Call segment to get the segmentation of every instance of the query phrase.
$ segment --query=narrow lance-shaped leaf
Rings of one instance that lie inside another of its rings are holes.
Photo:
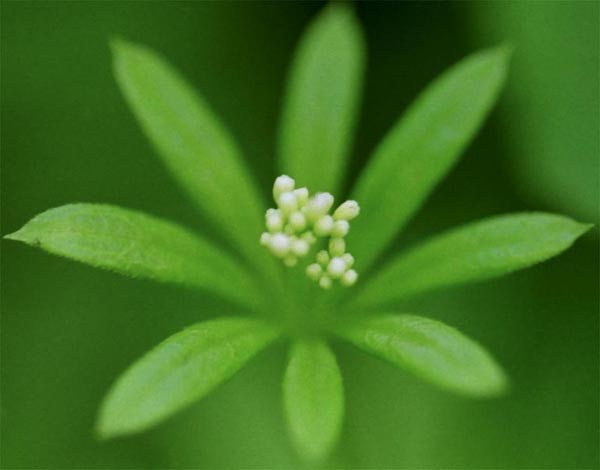
[[[116,382],[106,397],[99,414],[97,429],[100,436],[105,438],[138,432],[157,424],[182,408],[205,395],[240,369],[247,361],[276,338],[276,332],[269,326],[256,320],[241,318],[224,318],[196,324],[170,337],[131,366]]]
[[[338,332],[341,336],[363,350],[388,361],[395,365],[405,368],[422,378],[445,389],[461,394],[481,397],[498,395],[506,389],[507,381],[502,370],[491,356],[478,344],[455,329],[433,320],[412,315],[383,315],[353,323]]]
[[[258,302],[257,288],[251,276],[225,253],[218,248],[191,233],[186,229],[173,223],[133,211],[114,206],[95,204],[72,204],[48,210],[36,216],[18,231],[5,237],[44,249],[51,253],[130,276],[151,279],[158,281],[182,284],[212,291],[252,307]]]
[[[354,300],[355,305],[373,306],[404,297],[446,286],[494,278],[548,259],[562,252],[572,245],[577,238],[589,229],[590,225],[580,224],[564,216],[542,213],[522,213],[494,217],[475,222],[439,235],[398,256],[374,276]]]
[[[290,360],[284,378],[283,389],[285,410],[292,439],[298,451],[306,460],[315,462],[325,458],[335,444],[339,434],[344,412],[344,392],[341,374],[334,354],[325,342],[314,339],[312,340],[299,340],[291,347]]]
[[[365,48],[362,32],[350,5],[332,3],[324,9],[307,29],[301,39],[291,68],[281,123],[279,145],[280,164],[282,171],[295,178],[299,183],[319,191],[337,192],[345,173],[345,166],[352,142],[352,136],[358,110],[364,64]]]
[[[360,261],[361,269],[365,270],[387,246],[408,220],[419,208],[438,183],[452,167],[478,130],[495,101],[506,76],[509,52],[506,48],[497,48],[477,53],[464,59],[444,73],[427,88],[409,108],[401,120],[394,126],[374,152],[369,164],[358,181],[352,197],[361,203],[361,216],[354,222],[349,238],[356,259]]]
[[[156,148],[165,164],[180,184],[208,217],[248,258],[256,260],[261,254],[257,241],[261,228],[263,205],[249,172],[244,166],[240,152],[234,141],[216,116],[205,102],[176,70],[157,54],[145,47],[118,40],[113,42],[114,72],[120,88],[145,132]]]

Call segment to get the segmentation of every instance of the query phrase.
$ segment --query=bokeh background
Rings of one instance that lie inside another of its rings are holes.
[[[115,35],[147,44],[166,55],[205,96],[236,135],[265,191],[275,174],[274,141],[286,71],[297,38],[321,3],[113,2],[1,2],[2,234],[13,232],[37,212],[70,202],[109,202],[166,217],[203,231],[199,216],[170,179],[134,121],[112,77],[108,40]],[[228,307],[219,300],[178,288],[118,277],[2,240],[1,468],[283,468],[299,466],[285,435],[279,392],[285,352],[281,345],[263,352],[234,378],[199,403],[154,430],[135,437],[102,443],[92,437],[96,407],[113,380],[128,364],[166,336],[191,323],[222,314]],[[598,231],[597,227],[560,258],[507,278],[412,300],[405,308],[451,323],[487,346],[507,369],[514,385],[508,397],[489,401],[472,401],[445,394],[396,369],[339,344],[335,345],[346,380],[347,416],[340,445],[332,460],[333,467],[439,468],[590,469],[599,467]],[[509,82],[497,108],[461,161],[414,220],[398,245],[408,244],[428,234],[487,215],[518,210],[549,210],[598,224],[599,152],[599,2],[526,2],[361,3],[356,6],[369,44],[368,73],[351,174],[356,174],[379,139],[416,94],[441,71],[471,51],[507,41],[516,46]]]

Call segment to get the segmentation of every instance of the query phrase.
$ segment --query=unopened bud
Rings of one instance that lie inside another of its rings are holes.
[[[274,183],[273,190],[273,196],[276,203],[279,199],[280,195],[285,192],[289,192],[294,190],[295,182],[293,179],[286,175],[282,175],[277,177]]]
[[[269,209],[266,214],[265,219],[266,217],[266,225],[268,229],[271,233],[279,232],[283,229],[284,221],[283,216],[279,210],[273,209]]]
[[[302,212],[297,211],[292,213],[289,217],[289,224],[295,232],[300,232],[305,229],[306,225],[306,218]]]
[[[324,215],[328,213],[332,206],[334,202],[334,197],[329,193],[317,193],[313,198],[308,201],[305,207],[305,212],[307,217],[309,221],[315,221]]]
[[[308,252],[310,248],[309,244],[304,240],[300,239],[297,239],[292,242],[291,249],[291,250],[293,254],[299,257],[304,257]]]
[[[326,236],[330,234],[334,226],[334,222],[333,218],[329,215],[324,215],[319,218],[316,222],[314,226],[314,231],[316,235],[321,236]]]
[[[265,232],[261,234],[260,239],[260,244],[264,246],[265,246],[269,245],[271,234],[267,232]]]
[[[283,260],[284,264],[289,267],[292,267],[296,265],[298,261],[298,260],[295,256],[291,255],[287,255]]]
[[[332,280],[328,276],[324,275],[320,278],[319,283],[320,287],[326,290],[330,289],[332,285]]]
[[[314,281],[318,281],[321,276],[323,272],[323,268],[319,264],[315,263],[309,265],[306,269],[306,273],[309,278]]]
[[[272,253],[278,257],[283,258],[289,252],[291,243],[289,237],[281,233],[276,233],[270,237],[269,243],[269,247]]]
[[[344,237],[348,234],[350,226],[349,222],[346,220],[338,220],[334,222],[334,225],[330,234],[334,237]]]
[[[342,275],[340,282],[341,281],[342,285],[349,287],[355,284],[357,280],[358,276],[357,272],[351,268]]]
[[[307,188],[303,187],[294,190],[294,193],[297,199],[299,207],[303,207],[308,201],[309,197],[309,192]]]
[[[345,247],[345,242],[343,238],[332,238],[329,243],[329,253],[333,256],[341,256],[345,253],[346,245]]]
[[[358,216],[360,211],[360,206],[356,201],[352,200],[347,200],[342,204],[335,210],[333,215],[336,220],[351,220]]]
[[[344,260],[340,257],[335,257],[331,259],[331,260],[327,268],[327,273],[334,279],[340,278],[346,270],[346,264]]]
[[[324,267],[328,265],[330,258],[328,252],[324,250],[322,250],[317,253],[316,257],[316,261]]]
[[[298,206],[297,202],[296,197],[293,192],[283,192],[279,197],[277,202],[279,207],[284,214],[290,214],[297,210]]]
[[[346,264],[347,268],[352,268],[354,264],[355,260],[353,256],[349,253],[346,253],[342,255],[342,257]]]

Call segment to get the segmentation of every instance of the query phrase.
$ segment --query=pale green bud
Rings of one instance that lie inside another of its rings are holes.
[[[299,207],[303,207],[308,201],[309,197],[309,192],[307,188],[303,187],[294,190],[294,193],[297,199]]]
[[[309,252],[310,246],[305,240],[300,239],[296,239],[292,241],[291,249],[292,253],[297,256],[300,257],[304,257]]]
[[[324,275],[320,278],[319,283],[320,287],[326,290],[330,289],[332,286],[332,281],[328,276]]]
[[[295,256],[291,255],[287,255],[283,260],[284,264],[288,267],[292,267],[296,265],[298,261],[298,260]]]
[[[283,216],[279,210],[273,209],[268,209],[265,217],[266,221],[266,225],[268,229],[271,233],[279,232],[283,229],[284,221]]]
[[[349,287],[355,284],[358,278],[358,275],[356,271],[352,269],[347,270],[342,276],[340,282],[341,280],[342,285]]]
[[[317,193],[313,198],[308,201],[305,207],[305,213],[309,221],[315,221],[323,216],[328,213],[332,206],[334,202],[334,197],[329,193]]]
[[[279,197],[277,202],[280,209],[283,214],[288,215],[297,210],[298,206],[297,202],[296,197],[293,192],[283,192]]]
[[[324,215],[319,218],[316,222],[314,226],[314,231],[316,235],[321,236],[328,236],[333,228],[334,224],[333,218],[329,215]]]
[[[345,242],[343,238],[332,238],[329,242],[329,253],[333,256],[341,256],[345,253],[346,245],[345,247]]]
[[[297,211],[292,213],[289,217],[289,224],[295,232],[300,232],[306,228],[306,218],[302,212]]]
[[[349,253],[346,253],[342,255],[342,257],[346,264],[347,268],[352,268],[352,267],[354,264],[355,260],[353,256]]]
[[[263,246],[268,246],[270,241],[271,235],[270,233],[266,232],[265,232],[261,234],[260,239],[260,244]]]
[[[332,236],[335,237],[343,238],[344,237],[348,234],[350,226],[349,222],[346,220],[337,220],[336,222],[335,220],[331,233]]]
[[[360,206],[356,201],[352,200],[347,200],[342,204],[335,210],[333,215],[336,220],[351,220],[358,216],[360,211]]]
[[[317,240],[317,239],[313,233],[309,231],[307,232],[306,232],[302,235],[302,239],[306,241],[310,245],[314,244]]]
[[[282,175],[277,177],[274,183],[273,190],[273,196],[275,201],[278,201],[281,194],[285,192],[289,192],[294,190],[295,182],[293,179],[286,175]]]
[[[330,260],[330,257],[328,252],[324,250],[322,250],[317,253],[316,257],[316,261],[323,266],[327,266]]]
[[[276,256],[282,258],[287,255],[290,249],[291,242],[289,237],[281,233],[276,233],[270,237],[269,243],[269,247],[272,253]]]
[[[341,277],[345,273],[346,269],[346,264],[342,257],[333,257],[329,263],[327,268],[327,272],[331,278],[336,279]]]
[[[314,281],[318,281],[323,273],[323,269],[320,264],[314,263],[309,265],[306,268],[306,273],[309,278]]]

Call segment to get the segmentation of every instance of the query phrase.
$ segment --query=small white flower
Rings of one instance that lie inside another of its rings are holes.
[[[265,232],[261,234],[260,240],[260,244],[263,246],[268,246],[270,241],[271,235],[270,233],[266,232]]]
[[[293,179],[286,175],[282,175],[277,177],[274,183],[273,190],[273,196],[275,201],[278,201],[280,195],[285,192],[289,192],[294,190],[295,182]]]
[[[353,219],[359,215],[360,211],[360,206],[356,201],[352,200],[347,200],[336,209],[333,216],[336,220],[345,220],[349,221]]]

